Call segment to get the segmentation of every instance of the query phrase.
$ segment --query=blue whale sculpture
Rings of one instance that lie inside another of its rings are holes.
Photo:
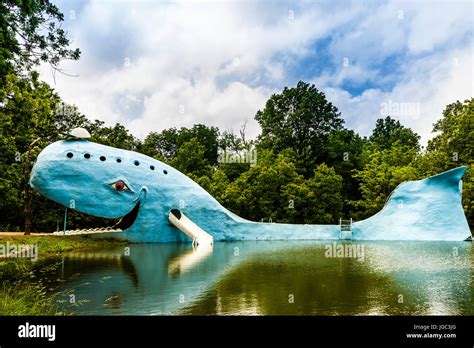
[[[341,225],[318,225],[267,223],[254,222],[241,218],[225,208],[205,190],[187,176],[167,164],[139,153],[106,146],[82,139],[73,139],[55,142],[46,147],[37,158],[30,177],[30,185],[44,196],[62,205],[84,213],[106,218],[122,218],[116,227],[123,230],[119,235],[132,242],[173,242],[190,241],[189,237],[184,234],[170,222],[170,210],[178,219],[182,213],[197,226],[211,235],[214,241],[237,240],[284,240],[341,239]],[[461,204],[462,184],[461,179],[467,167],[459,167],[422,180],[404,182],[394,190],[381,211],[367,219],[351,224],[351,238],[357,240],[444,240],[461,241],[472,236]]]

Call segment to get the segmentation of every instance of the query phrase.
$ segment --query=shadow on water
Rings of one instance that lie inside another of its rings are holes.
[[[128,257],[122,249],[83,253],[79,252],[67,254],[55,277],[59,278],[58,287],[73,293],[79,306],[68,305],[79,314],[134,314],[138,315],[161,314],[206,315],[226,314],[299,315],[442,315],[473,315],[473,279],[472,268],[474,249],[470,242],[351,242],[280,241],[266,242],[217,242],[213,247],[192,248],[190,244],[153,244],[131,245]]]

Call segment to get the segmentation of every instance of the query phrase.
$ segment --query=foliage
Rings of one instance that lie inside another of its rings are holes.
[[[229,184],[229,180],[223,170],[217,169],[209,176],[202,176],[196,179],[196,182],[200,185],[216,199],[222,202],[227,188]]]
[[[0,89],[3,85],[6,76],[12,73],[19,74],[32,71],[33,68],[43,62],[49,63],[53,69],[58,70],[59,63],[63,59],[77,60],[81,54],[79,49],[72,50],[68,48],[70,42],[65,31],[61,27],[64,16],[57,7],[48,0],[3,0],[0,5]]]
[[[342,194],[342,177],[332,168],[323,163],[315,168],[314,175],[310,178],[301,182],[291,183],[286,186],[283,191],[283,196],[288,198],[289,201],[294,203],[285,210],[288,217],[288,222],[297,223],[332,224],[337,224],[340,217],[343,205]]]
[[[369,145],[367,139],[361,137],[352,130],[346,128],[332,132],[329,136],[327,146],[328,159],[327,162],[334,168],[336,173],[342,177],[343,183],[342,193],[343,207],[343,216],[350,217],[351,214],[349,202],[357,200],[361,198],[359,188],[359,183],[356,177],[352,175],[355,170],[361,170],[367,161],[368,151],[365,150]]]
[[[468,166],[468,170],[463,179],[463,204],[470,226],[474,225],[474,175],[473,171],[474,155],[474,97],[463,102],[457,101],[451,104],[447,105],[443,113],[443,117],[434,124],[433,132],[440,132],[434,138],[429,141],[427,156],[434,154],[437,158],[436,168],[441,171],[464,165]]]
[[[0,90],[0,132],[2,136],[0,140],[0,150],[2,157],[0,164],[0,169],[3,174],[0,178],[0,213],[3,217],[2,224],[18,225],[18,221],[22,221],[23,201],[23,192],[25,181],[23,173],[29,167],[31,162],[44,146],[46,144],[59,138],[59,132],[55,125],[55,119],[54,110],[59,98],[48,85],[38,80],[37,74],[33,74],[32,79],[20,78],[14,75],[8,75],[5,82]],[[37,142],[33,148],[29,149],[29,145],[38,138],[43,139],[43,143]],[[30,150],[30,161],[28,161],[28,150]]]
[[[193,177],[200,177],[204,175],[210,174],[212,171],[212,167],[209,163],[205,156],[206,148],[199,142],[197,138],[192,138],[191,140],[185,143],[180,147],[176,156],[169,162],[172,166],[180,171]]]
[[[374,152],[369,155],[369,159],[362,170],[355,171],[354,176],[360,183],[361,199],[350,202],[355,207],[357,213],[353,216],[358,219],[366,218],[378,212],[384,205],[389,195],[401,182],[405,181],[418,179],[418,173],[410,160],[410,155],[397,157],[402,153],[409,150],[407,148],[396,143],[391,149],[381,152]]]
[[[288,150],[275,156],[270,150],[262,150],[261,159],[256,166],[251,168],[234,181],[230,183],[224,195],[223,201],[226,206],[235,213],[248,219],[256,221],[263,220],[267,221],[271,219],[274,222],[284,222],[287,220],[284,213],[290,203],[282,193],[287,185],[293,182],[297,182],[304,179],[301,175],[297,173],[296,167],[292,160],[293,153]]]
[[[168,160],[170,160],[178,155],[179,149],[186,143],[194,139],[204,147],[204,157],[210,165],[217,163],[218,149],[218,136],[219,132],[216,127],[210,127],[200,124],[196,124],[190,129],[183,127],[179,130],[175,128],[166,129],[159,133],[155,132],[151,132],[145,139],[142,148],[145,154],[157,158]]]
[[[91,140],[104,145],[113,146],[113,147],[119,144],[121,148],[134,151],[136,150],[140,143],[140,141],[131,134],[129,132],[123,125],[117,123],[112,127],[108,127],[104,126],[104,122],[96,120],[93,124],[87,125],[84,127],[89,129],[92,136]]]
[[[300,172],[310,176],[315,163],[322,163],[327,159],[326,147],[328,138],[331,132],[341,129],[344,121],[340,117],[338,110],[332,103],[328,102],[323,92],[321,92],[313,85],[300,81],[294,89],[285,87],[281,93],[272,95],[265,105],[264,109],[257,112],[255,118],[261,126],[262,133],[259,137],[259,146],[263,148],[272,149],[276,154],[288,148],[293,150],[299,163]]]
[[[31,316],[58,315],[64,315],[69,314],[60,309],[57,301],[61,293],[52,294],[47,291],[46,287],[40,284],[34,284],[26,282],[18,282],[14,283],[8,282],[3,282],[0,291],[0,316],[22,316],[26,315]]]
[[[392,148],[390,147],[397,142],[402,145],[412,148],[419,149],[419,142],[420,136],[414,132],[409,128],[404,127],[399,121],[388,116],[384,119],[379,119],[376,121],[376,125],[369,139],[381,151]]]
[[[254,167],[245,172],[237,179],[228,185],[223,195],[217,196],[225,205],[235,213],[248,219],[256,221],[264,221],[298,223],[334,223],[338,218],[342,204],[341,196],[342,178],[335,173],[334,169],[322,164],[315,169],[313,177],[306,179],[297,172],[292,151],[287,150],[275,155],[267,149],[264,154],[260,155],[261,161]]]
[[[224,160],[230,155],[237,155],[241,158],[245,156],[246,152],[252,151],[256,154],[257,152],[255,148],[255,142],[251,140],[250,141],[246,140],[245,129],[247,124],[244,124],[240,131],[240,136],[238,136],[231,131],[226,130],[218,137],[219,154],[221,158],[221,161],[218,160],[219,164],[218,167],[225,175],[229,180],[233,181],[250,168],[250,163],[241,162],[229,163]]]

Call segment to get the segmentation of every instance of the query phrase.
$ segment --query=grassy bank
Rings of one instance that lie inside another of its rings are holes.
[[[67,252],[81,250],[89,250],[126,246],[128,242],[105,238],[92,238],[84,236],[67,237],[57,236],[18,236],[4,235],[0,235],[0,245],[36,245],[38,249],[38,257],[37,262],[27,258],[0,258],[0,315],[60,315],[67,314],[55,305],[58,294],[47,293],[40,281],[32,282],[30,278],[34,271],[40,271],[49,267],[58,257]]]

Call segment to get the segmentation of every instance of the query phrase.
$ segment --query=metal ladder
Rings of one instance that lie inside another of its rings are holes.
[[[339,240],[340,239],[347,239],[352,240],[352,225],[353,221],[351,217],[350,220],[343,220],[341,217],[339,220],[340,230]]]

